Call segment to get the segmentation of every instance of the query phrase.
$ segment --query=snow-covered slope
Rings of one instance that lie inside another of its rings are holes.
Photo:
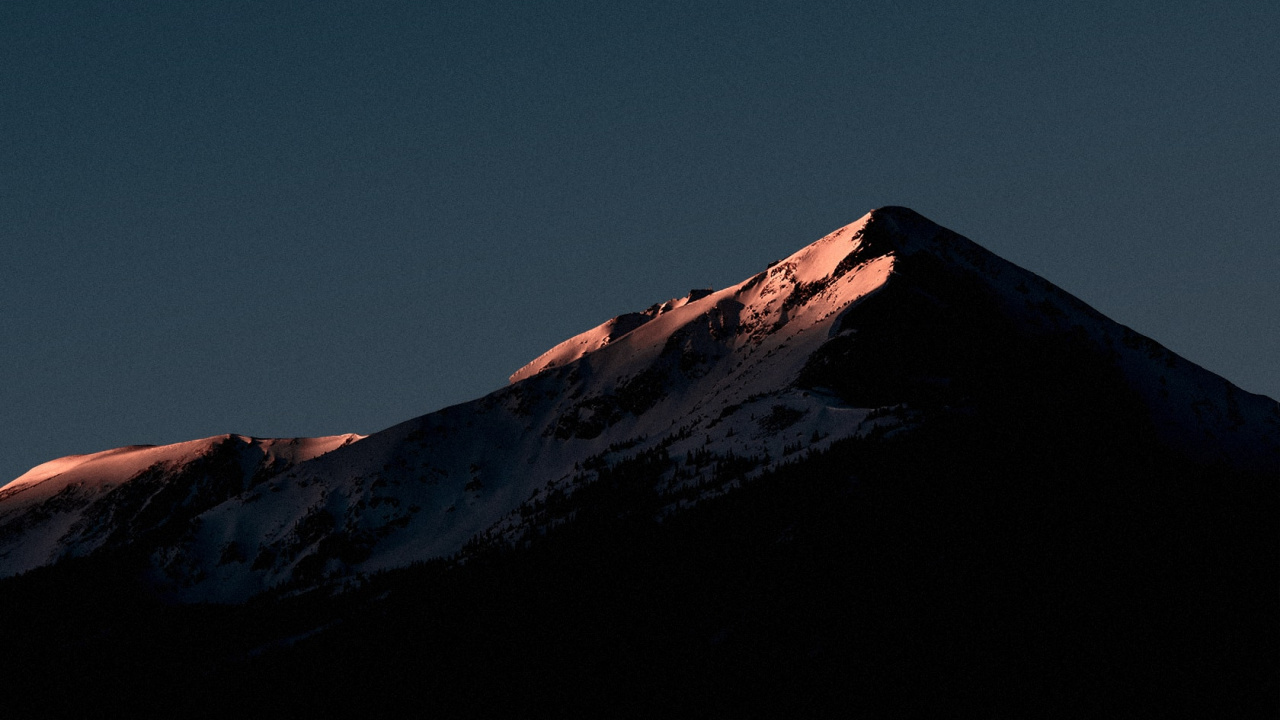
[[[859,430],[871,410],[850,407],[829,396],[792,386],[802,359],[826,342],[840,312],[883,285],[894,264],[891,256],[840,265],[856,247],[864,220],[837,231],[748,280],[718,292],[698,292],[613,321],[558,346],[513,376],[514,384],[483,398],[403,423],[285,473],[243,499],[253,510],[231,501],[203,515],[196,536],[165,560],[174,567],[201,568],[204,573],[190,590],[194,598],[237,598],[277,583],[376,570],[457,552],[476,537],[513,538],[534,523],[562,521],[532,507],[569,494],[590,476],[588,468],[659,448],[670,454],[706,453],[706,462],[665,479],[673,508],[724,489],[713,482],[715,458],[741,456],[755,473],[804,447],[821,446]],[[243,563],[218,563],[226,556],[245,558]],[[865,428],[894,421],[887,417],[864,424]]]
[[[962,406],[1011,386],[1001,381],[1025,363],[1114,367],[1170,446],[1199,460],[1280,470],[1280,404],[1244,392],[1105,317],[1051,284],[904,208],[885,208],[866,215],[730,288],[699,292],[614,319],[556,346],[512,375],[512,384],[485,397],[405,422],[353,443],[330,438],[313,446],[327,451],[266,461],[273,449],[255,446],[270,474],[247,466],[199,502],[165,533],[151,532],[153,502],[110,505],[87,522],[57,503],[83,504],[86,491],[108,498],[135,484],[151,482],[149,450],[132,448],[40,465],[0,495],[0,570],[9,573],[100,546],[106,537],[146,544],[156,569],[180,596],[194,600],[237,601],[273,586],[306,586],[465,551],[470,543],[513,541],[572,519],[574,493],[624,463],[653,463],[653,478],[668,513],[731,489],[764,470],[850,435],[894,432],[928,408]],[[23,491],[47,486],[40,503],[23,501]],[[1029,403],[1038,412],[1053,413],[1052,405]],[[221,477],[202,465],[191,473]]]
[[[44,565],[64,556],[82,556],[107,546],[129,544],[164,527],[176,528],[203,511],[282,470],[359,440],[361,436],[351,434],[318,438],[270,439],[225,435],[163,446],[132,446],[84,455],[67,456],[35,467],[0,490],[0,575],[9,575]]]

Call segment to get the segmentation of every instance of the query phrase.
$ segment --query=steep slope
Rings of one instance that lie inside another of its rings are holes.
[[[190,600],[240,601],[270,587],[303,588],[496,544],[522,543],[573,520],[597,484],[641,476],[660,500],[653,512],[666,517],[799,458],[826,451],[843,438],[911,432],[932,417],[977,412],[1005,417],[1008,423],[1045,422],[1071,409],[1069,421],[1099,437],[1121,438],[1119,423],[1148,429],[1169,455],[1255,473],[1280,470],[1280,404],[1238,389],[1102,315],[1045,281],[904,208],[884,208],[826,236],[741,283],[719,291],[701,291],[617,318],[556,346],[512,375],[512,384],[483,398],[416,418],[250,483],[237,480],[163,535],[138,533],[135,519],[147,505],[102,515],[96,532],[142,547],[173,592]],[[40,547],[22,522],[11,521],[11,547]],[[1082,377],[1110,394],[1089,393],[1094,410],[1078,406]],[[0,517],[28,517],[8,499],[0,497]]]

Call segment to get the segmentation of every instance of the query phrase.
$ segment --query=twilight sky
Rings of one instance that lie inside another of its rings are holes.
[[[270,437],[367,432],[486,393],[548,346],[612,317],[697,288],[732,284],[877,206],[905,204],[1058,284],[1108,315],[1253,392],[1280,396],[1280,6],[1263,2],[1003,2],[650,3],[550,2],[121,2],[6,0],[0,11],[0,484],[51,458],[130,444],[161,444],[228,432]]]

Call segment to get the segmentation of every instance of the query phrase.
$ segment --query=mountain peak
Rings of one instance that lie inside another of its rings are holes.
[[[873,220],[888,221],[911,224],[925,224],[931,227],[940,227],[914,210],[905,206],[888,205],[871,210],[866,217]]]
[[[686,296],[655,305],[643,312],[620,315],[555,346],[511,375],[510,382],[515,383],[552,368],[561,367],[631,337],[645,327],[641,335],[661,344],[677,328],[710,312],[719,316],[728,316],[734,334],[749,335],[758,341],[762,327],[778,327],[791,321],[802,307],[818,295],[827,295],[828,305],[847,305],[852,299],[826,290],[850,271],[890,254],[905,244],[901,228],[925,219],[905,208],[890,207],[870,212],[858,220],[832,232],[783,259],[769,264],[766,270],[734,286],[717,291],[695,290]],[[855,296],[860,296],[886,278],[892,263],[881,263],[869,273],[875,277],[870,286],[860,284]],[[653,321],[660,318],[665,332],[652,329]]]
[[[964,246],[963,254],[971,254],[974,249],[986,253],[980,246],[955,232],[941,226],[910,208],[902,206],[885,206],[872,210],[865,218],[865,229],[863,234],[867,252],[913,254],[922,250],[944,251]]]
[[[887,206],[874,210],[780,260],[770,263],[765,271],[737,285],[719,291],[693,290],[689,295],[652,306],[641,313],[626,313],[558,344],[512,374],[509,382],[515,383],[552,368],[561,367],[613,345],[662,316],[670,315],[662,325],[670,330],[684,321],[699,318],[708,311],[722,316],[729,312],[736,333],[759,340],[764,329],[791,325],[815,299],[823,300],[807,314],[827,319],[884,281],[893,266],[892,256],[908,256],[932,246],[940,247],[958,240],[967,243],[980,253],[986,252],[907,207]],[[641,334],[663,344],[669,335],[650,328]],[[859,280],[851,285],[846,276],[853,270],[860,270]]]

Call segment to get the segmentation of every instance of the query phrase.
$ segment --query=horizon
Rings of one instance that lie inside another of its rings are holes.
[[[822,3],[728,13],[698,6],[653,10],[500,4],[439,13],[397,3],[354,14],[328,1],[290,10],[217,2],[195,7],[56,6],[22,0],[0,10],[6,74],[0,208],[11,250],[0,280],[7,348],[0,485],[47,461],[135,444],[159,445],[231,433],[263,438],[369,433],[500,388],[508,375],[569,336],[698,287],[728,287],[879,206],[904,205],[1066,290],[1103,313],[1251,393],[1280,397],[1280,295],[1275,292],[1280,140],[1270,129],[1280,102],[1268,89],[1280,65],[1266,29],[1280,20],[1280,8],[1258,4],[1111,10],[1105,23],[1085,6],[935,8],[925,3],[868,6],[857,16]]]

